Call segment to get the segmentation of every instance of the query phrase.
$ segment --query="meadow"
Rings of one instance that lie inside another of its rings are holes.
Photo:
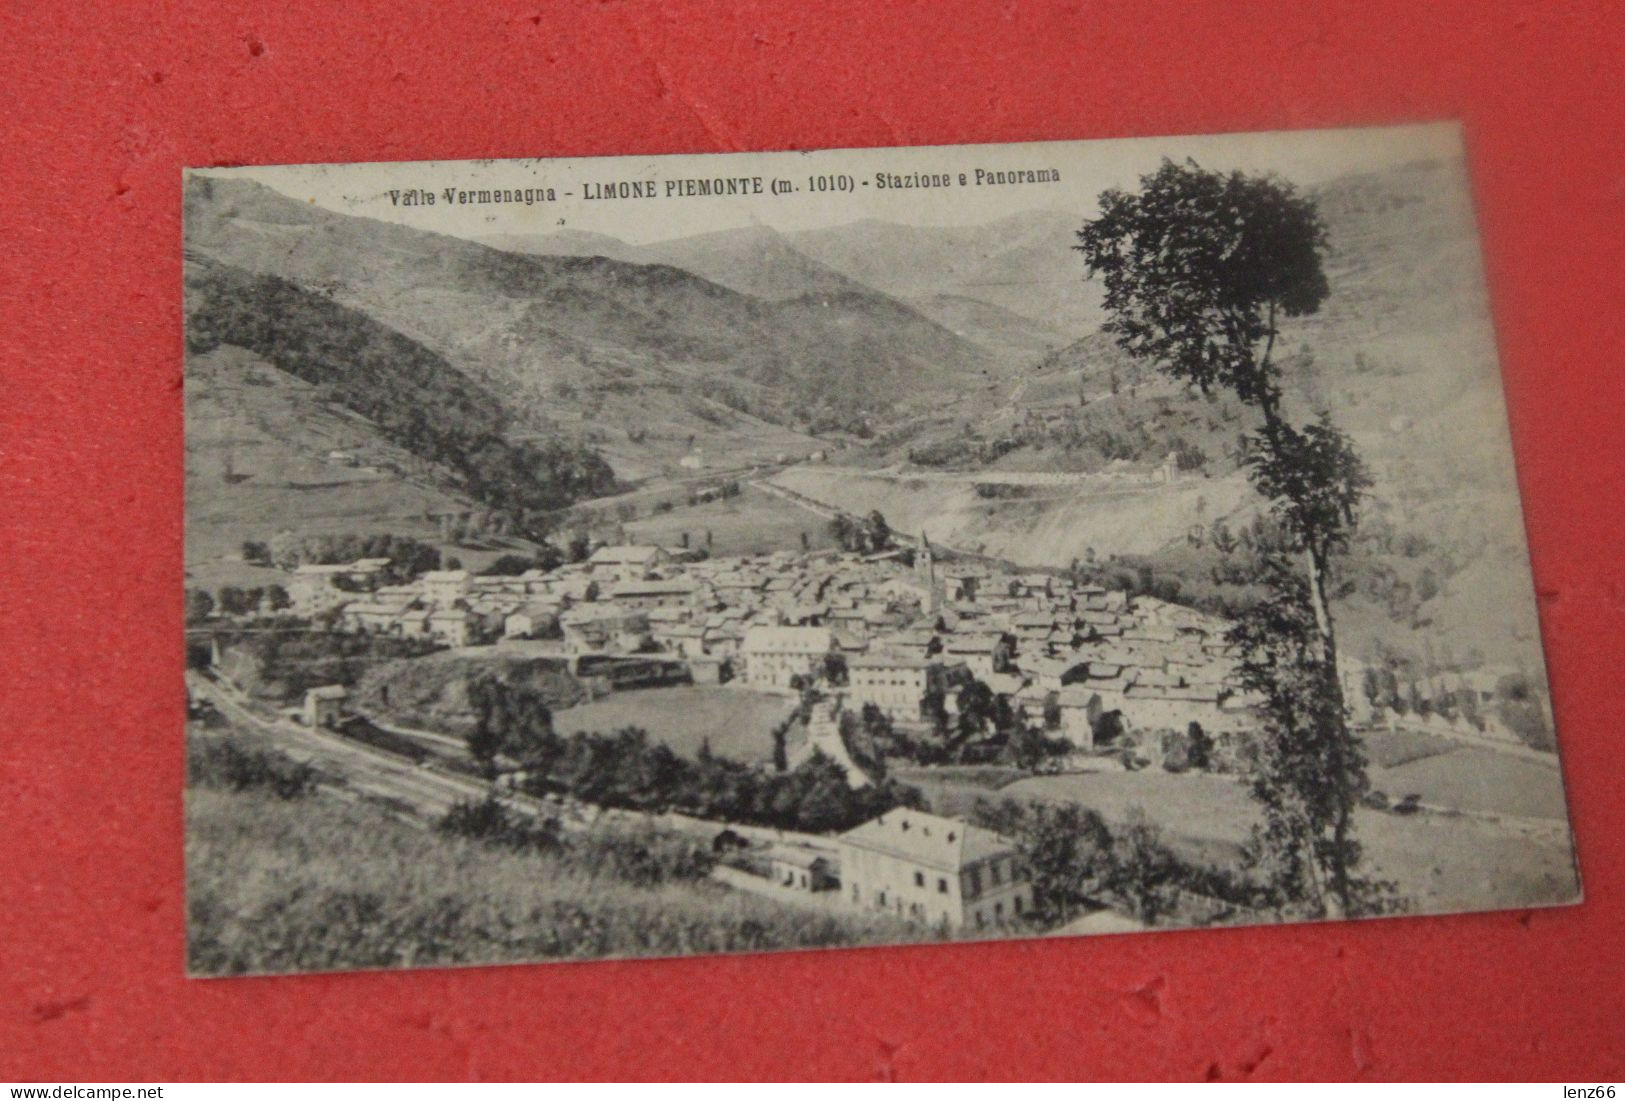
[[[691,506],[678,505],[668,512],[658,512],[624,524],[629,541],[677,547],[686,531],[693,546],[705,547],[710,533],[710,553],[714,556],[742,555],[801,549],[804,534],[810,550],[830,549],[835,545],[828,531],[828,522],[821,516],[773,494],[745,484],[738,496]]]
[[[1372,768],[1371,785],[1396,799],[1415,793],[1423,803],[1479,813],[1505,814],[1529,818],[1566,820],[1566,802],[1561,775],[1554,762],[1549,766],[1484,749],[1461,747],[1447,753],[1410,761],[1391,768]]]
[[[706,686],[677,686],[618,692],[593,702],[553,712],[554,730],[563,736],[582,731],[609,733],[631,725],[645,729],[653,740],[665,744],[682,756],[693,758],[707,739],[714,755],[749,762],[766,762],[772,758],[771,730],[783,720],[797,703],[793,698],[733,688]]]
[[[1457,816],[1433,814],[1400,815],[1362,808],[1355,815],[1355,835],[1365,851],[1364,873],[1393,883],[1415,912],[1516,908],[1579,897],[1572,850],[1566,838],[1538,837]],[[1262,820],[1241,780],[1198,773],[1175,774],[1147,771],[1031,777],[987,795],[1079,804],[1097,811],[1109,824],[1123,822],[1137,806],[1164,830],[1169,847],[1186,859],[1226,867],[1237,863],[1252,826]],[[1499,777],[1474,784],[1468,763],[1450,764],[1463,751],[1426,758],[1444,777],[1457,768],[1457,791],[1495,791],[1494,809],[1517,814],[1523,805],[1508,802],[1509,786]],[[1494,755],[1485,768],[1520,766],[1520,762]],[[1440,792],[1439,804],[1477,810],[1445,798]],[[1525,767],[1547,773],[1555,783],[1557,772],[1532,764]],[[1388,788],[1390,795],[1406,795],[1413,787]]]

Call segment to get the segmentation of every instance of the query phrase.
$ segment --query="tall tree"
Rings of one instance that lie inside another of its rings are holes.
[[[1275,800],[1298,818],[1280,838],[1325,876],[1326,889],[1313,905],[1344,914],[1355,904],[1353,810],[1365,783],[1363,756],[1347,725],[1337,665],[1337,644],[1330,602],[1331,558],[1345,547],[1356,521],[1356,506],[1370,482],[1351,443],[1325,416],[1300,427],[1290,423],[1282,408],[1281,361],[1275,354],[1281,320],[1316,313],[1330,292],[1322,264],[1328,237],[1314,202],[1274,176],[1223,173],[1166,161],[1133,194],[1113,188],[1100,195],[1100,214],[1077,234],[1090,273],[1103,279],[1109,331],[1127,354],[1207,393],[1226,389],[1261,415],[1261,428],[1243,437],[1245,458],[1254,487],[1268,500],[1291,553],[1301,561],[1301,585],[1276,573],[1276,619],[1290,619],[1300,608],[1307,617],[1300,651],[1287,660],[1267,654],[1257,664],[1256,677],[1285,676],[1303,705],[1279,708],[1266,722],[1265,740],[1298,740],[1316,746],[1315,756],[1278,769],[1263,765],[1254,783],[1273,785]]]
[[[878,552],[888,549],[892,543],[892,535],[888,522],[880,511],[872,510],[864,522],[863,529],[868,548],[871,552]]]

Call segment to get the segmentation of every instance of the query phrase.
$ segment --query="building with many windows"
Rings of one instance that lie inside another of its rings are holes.
[[[919,720],[922,700],[930,685],[930,670],[935,663],[930,659],[913,653],[877,652],[857,655],[847,659],[848,681],[847,692],[854,709],[861,710],[864,705],[873,704],[893,720],[914,721]]]
[[[830,629],[819,627],[751,626],[745,630],[739,652],[743,662],[743,680],[751,686],[789,688],[793,678],[810,676],[815,670],[820,670],[825,656],[832,650],[833,638]]]
[[[423,594],[428,603],[438,608],[448,608],[459,601],[467,598],[471,590],[471,577],[466,569],[431,571],[422,575],[420,582]]]
[[[998,833],[953,819],[899,807],[838,837],[842,898],[853,908],[885,911],[913,922],[952,929],[989,927],[1015,920],[1030,906],[1032,895],[1013,843]]]

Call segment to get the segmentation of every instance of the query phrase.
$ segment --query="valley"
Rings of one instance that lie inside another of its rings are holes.
[[[1213,591],[1211,531],[1243,532],[1259,515],[1237,445],[1252,416],[1228,397],[1203,399],[1128,359],[1103,332],[1100,299],[1071,246],[1080,215],[1035,209],[974,226],[930,227],[865,220],[824,229],[784,231],[760,224],[641,244],[579,230],[457,239],[298,204],[257,183],[200,177],[188,189],[188,249],[194,260],[272,275],[379,324],[455,368],[501,410],[483,417],[508,441],[598,455],[619,482],[614,492],[578,496],[546,524],[658,541],[706,536],[737,552],[824,545],[826,512],[882,513],[896,530],[1024,566],[1062,568],[1075,561],[1115,562],[1181,579],[1187,593]],[[1526,568],[1517,506],[1508,500],[1504,415],[1459,164],[1431,161],[1329,182],[1314,191],[1328,218],[1332,296],[1322,313],[1283,326],[1288,401],[1298,417],[1329,408],[1368,458],[1375,485],[1366,513],[1387,549],[1355,555],[1356,589],[1345,597],[1351,637],[1372,654],[1396,626],[1432,637],[1416,650],[1507,665],[1539,665],[1533,640],[1507,628],[1534,618],[1518,575]],[[293,388],[256,442],[225,446],[205,428],[189,448],[190,491],[198,506],[188,539],[194,577],[228,575],[234,537],[212,535],[252,516],[257,527],[356,524],[432,535],[438,514],[486,508],[454,470],[409,454],[315,389]],[[210,375],[238,369],[230,347],[209,354],[192,385],[206,390],[193,424],[208,424]],[[749,499],[717,504],[705,491],[736,480],[749,484]],[[1393,556],[1410,534],[1426,537],[1426,554]],[[244,471],[264,459],[265,475],[222,477],[227,457]]]
[[[1461,161],[1392,159],[1379,171],[1321,177],[1298,193],[1272,179],[1166,166],[1145,179],[1131,244],[1111,235],[1121,194],[991,188],[974,201],[937,186],[907,196],[806,196],[823,207],[729,202],[675,223],[656,203],[608,197],[627,166],[605,166],[588,197],[520,215],[480,192],[448,213],[392,208],[276,169],[195,173],[186,183],[187,659],[193,750],[194,959],[225,972],[276,965],[275,945],[239,951],[290,899],[281,883],[240,890],[230,869],[280,867],[295,850],[320,853],[319,871],[291,888],[333,899],[355,878],[423,963],[425,881],[391,892],[383,866],[404,852],[432,867],[496,868],[503,852],[532,862],[495,879],[459,879],[449,906],[473,905],[530,938],[499,950],[483,920],[452,929],[450,960],[867,942],[931,928],[944,937],[1226,924],[1563,903],[1579,896],[1493,341]],[[387,841],[352,864],[305,833],[300,810]],[[349,802],[267,815],[268,830],[232,830],[260,799]],[[1129,355],[1135,318],[1149,316],[1161,359]],[[1156,277],[1126,291],[1119,266],[1142,257]],[[337,944],[293,961],[327,967],[356,951]],[[1335,862],[1369,880],[1321,889]]]

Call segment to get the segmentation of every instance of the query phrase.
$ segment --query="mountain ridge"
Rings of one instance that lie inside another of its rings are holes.
[[[748,415],[793,427],[825,408],[839,420],[917,400],[991,369],[993,358],[981,348],[899,302],[841,284],[816,310],[800,299],[779,302],[746,295],[669,264],[637,264],[596,256],[528,256],[471,241],[308,207],[257,183],[194,176],[187,193],[187,249],[254,272],[276,275],[334,298],[423,344],[503,396],[510,413],[541,431],[574,423],[586,433],[624,441],[635,410],[617,397],[640,387],[710,394]],[[708,430],[705,417],[682,416],[672,428],[684,437]]]

